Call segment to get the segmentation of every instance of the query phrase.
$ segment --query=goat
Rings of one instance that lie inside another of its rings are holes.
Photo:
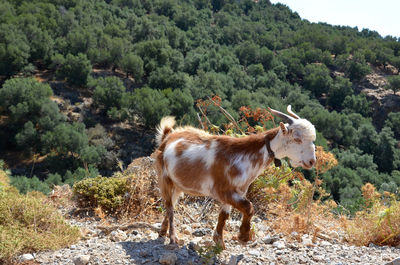
[[[156,140],[158,145],[156,152],[156,166],[159,178],[160,191],[166,207],[166,214],[161,225],[160,236],[165,236],[169,227],[170,244],[177,244],[177,239],[174,226],[174,206],[183,192],[192,195],[209,196],[219,201],[221,205],[218,221],[213,237],[215,243],[225,248],[223,237],[223,230],[230,213],[232,205],[243,214],[238,240],[244,242],[251,240],[250,231],[250,222],[254,212],[252,203],[245,198],[249,186],[273,160],[288,157],[292,166],[296,167],[300,166],[310,170],[316,162],[314,141],[316,137],[315,128],[308,120],[299,118],[291,109],[290,104],[287,109],[289,115],[269,108],[271,113],[281,118],[286,124],[281,121],[278,127],[264,132],[240,138],[212,135],[205,131],[188,126],[174,129],[175,119],[169,116],[162,119],[157,130]]]

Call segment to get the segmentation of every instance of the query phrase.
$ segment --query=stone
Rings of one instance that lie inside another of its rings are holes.
[[[400,257],[398,258],[397,258],[388,263],[384,264],[387,265],[400,265]]]
[[[145,257],[149,256],[149,254],[147,250],[143,249],[141,251],[140,249],[139,255],[143,257]]]
[[[166,265],[174,265],[177,260],[177,257],[175,253],[169,252],[160,256],[159,261],[159,263]]]
[[[195,236],[201,237],[207,235],[211,235],[212,233],[212,229],[208,228],[197,228],[192,234]]]
[[[238,261],[237,256],[232,255],[230,258],[228,263],[226,264],[229,265],[237,265],[238,263]]]
[[[90,261],[91,256],[87,255],[83,255],[76,257],[73,261],[75,265],[87,265]]]
[[[33,255],[28,253],[29,254],[24,254],[19,257],[19,259],[21,262],[33,260],[34,258],[34,256]]]
[[[280,239],[278,238],[280,237],[275,236],[267,236],[261,240],[266,244],[272,244]]]
[[[124,231],[119,230],[115,230],[110,233],[110,239],[115,242],[118,242],[126,240],[128,236],[127,235]]]
[[[322,241],[318,244],[322,247],[326,247],[331,246],[333,245],[329,242],[327,241]]]
[[[314,261],[319,262],[320,262],[324,261],[324,256],[322,255],[316,255],[312,257]]]
[[[260,251],[259,251],[255,249],[252,249],[248,251],[249,254],[253,256],[260,256],[261,255]]]
[[[305,246],[313,246],[313,242],[312,241],[307,234],[306,234],[302,236],[302,244]]]
[[[294,231],[291,233],[292,238],[293,237],[297,237],[298,236],[298,232]]]
[[[188,225],[184,224],[183,226],[182,224],[182,230],[183,234],[190,235],[194,232],[193,231],[192,228]]]
[[[284,249],[285,247],[285,243],[282,241],[277,241],[272,244],[273,246],[274,247],[278,249]]]

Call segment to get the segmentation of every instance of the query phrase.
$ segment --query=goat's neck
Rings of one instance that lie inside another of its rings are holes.
[[[278,132],[272,140],[270,140],[270,142],[271,150],[274,152],[275,158],[280,159],[286,157],[286,152],[285,152],[287,148],[286,149],[287,144],[286,139],[283,135],[283,134],[281,130],[278,130]]]

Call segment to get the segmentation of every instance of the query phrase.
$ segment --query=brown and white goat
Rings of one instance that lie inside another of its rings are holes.
[[[270,109],[273,114],[281,118],[286,124],[281,122],[279,127],[260,133],[241,138],[236,138],[228,136],[216,136],[192,127],[182,127],[173,129],[176,120],[172,117],[164,117],[159,125],[157,137],[158,148],[156,152],[157,168],[161,193],[165,202],[166,214],[161,226],[160,236],[165,236],[169,227],[169,236],[171,244],[177,243],[177,239],[174,226],[174,205],[182,193],[212,197],[222,204],[216,228],[214,234],[214,241],[224,248],[223,230],[232,206],[239,210],[243,215],[242,223],[238,237],[240,241],[246,242],[250,240],[250,222],[254,212],[252,204],[245,196],[249,186],[275,158],[280,159],[288,157],[292,166],[296,167],[300,166],[307,169],[312,168],[316,160],[314,142],[316,137],[315,128],[309,121],[300,118],[292,112],[289,104],[288,109],[289,115]]]

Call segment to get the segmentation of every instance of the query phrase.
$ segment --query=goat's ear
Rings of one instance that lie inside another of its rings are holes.
[[[279,122],[281,123],[279,124],[282,131],[283,135],[287,135],[288,134],[288,130],[283,122]]]

